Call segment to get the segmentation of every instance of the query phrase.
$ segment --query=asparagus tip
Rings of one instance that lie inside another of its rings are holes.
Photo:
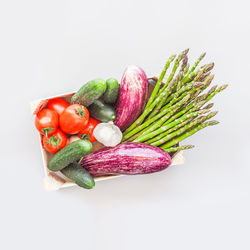
[[[214,103],[210,103],[203,108],[204,109],[211,109],[214,105]],[[205,105],[206,101],[206,100],[203,101]]]
[[[210,90],[209,90],[207,94],[208,94],[208,95],[212,93],[217,89],[218,85],[213,86]]]
[[[203,106],[206,102],[206,100],[203,100],[201,101],[196,104],[197,108],[199,108]],[[209,107],[207,108],[208,104],[206,107],[203,108],[206,109],[211,108]]]
[[[230,85],[227,84],[225,84],[221,86],[221,90],[227,89],[226,88]]]
[[[218,114],[218,111],[214,111],[212,112],[207,115],[207,119],[211,119],[213,117]]]
[[[206,56],[206,52],[203,52],[200,56],[200,60],[201,60]]]
[[[209,112],[211,110],[207,109],[203,109],[199,111],[199,114],[205,114]]]
[[[173,61],[175,59],[176,55],[177,54],[173,54],[170,58],[170,61]]]
[[[209,126],[211,126],[219,124],[219,121],[213,120],[212,121],[208,121],[207,124]]]
[[[211,71],[214,67],[215,63],[214,65],[214,62],[207,64],[205,68],[205,72]]]
[[[207,77],[208,81],[212,81],[214,79],[215,75],[213,73],[212,75],[208,75]]]
[[[185,49],[181,54],[185,55],[183,56],[187,55],[188,51],[189,53],[189,48]]]
[[[183,65],[183,68],[185,68],[187,64],[188,60],[188,56],[186,54],[183,59],[183,63],[182,61]]]
[[[194,89],[195,88],[199,87],[203,85],[203,82],[194,82],[193,85]]]
[[[189,149],[196,147],[193,145],[184,145],[183,147],[182,145],[182,150],[186,150]]]

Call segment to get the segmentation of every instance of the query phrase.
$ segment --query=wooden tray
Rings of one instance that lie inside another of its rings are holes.
[[[74,186],[77,185],[63,175],[62,175],[60,171],[56,172],[51,171],[47,168],[48,162],[52,155],[45,150],[42,145],[42,137],[40,133],[38,133],[43,160],[44,175],[44,185],[45,189],[49,191],[53,190],[57,190],[61,188]],[[33,101],[30,104],[31,114],[35,115],[42,109],[46,106],[49,100],[53,98],[61,98],[67,101],[70,101],[71,97],[74,93],[75,92],[69,93],[62,94],[55,96],[48,97]],[[171,166],[176,165],[182,165],[184,162],[183,152],[180,151],[172,155],[172,161]],[[109,179],[121,177],[123,175],[115,175],[111,176],[107,176],[97,177],[94,178],[96,182],[98,181],[109,180]],[[104,147],[101,143],[97,142],[93,142],[93,152],[98,150]],[[154,87],[152,83],[158,78],[154,77],[148,79],[150,83],[149,91],[149,95],[150,95]]]

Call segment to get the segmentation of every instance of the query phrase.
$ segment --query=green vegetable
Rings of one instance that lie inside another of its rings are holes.
[[[165,149],[166,149],[173,146],[181,141],[197,132],[202,129],[208,126],[212,126],[218,124],[219,122],[214,120],[213,121],[209,121],[199,125],[181,135],[177,137],[165,144],[160,148]]]
[[[80,165],[77,163],[72,163],[68,165],[68,166],[61,170],[61,171],[64,175],[70,179],[79,186],[87,189],[91,189],[95,186],[95,182],[91,175]]]
[[[159,103],[158,103],[154,109],[150,114],[148,117],[148,119],[152,117],[160,111],[161,107],[165,105],[167,103],[166,101],[167,99],[170,95],[176,89],[178,90],[177,93],[181,91],[180,90],[182,86],[180,84],[178,87],[178,83],[180,83],[183,76],[183,73],[187,64],[187,57],[184,58],[186,59],[183,63],[180,71],[175,78],[172,79],[167,86],[165,93],[164,91],[165,95],[164,98],[161,99]],[[171,105],[170,103],[169,106]],[[188,88],[190,88],[189,86]],[[184,91],[186,91],[185,89]],[[172,96],[171,97],[172,99]]]
[[[89,141],[85,140],[79,140],[73,142],[62,149],[55,154],[50,160],[48,164],[48,168],[53,171],[57,171],[61,170],[67,166],[71,163],[78,160],[84,156],[90,153],[92,149],[92,145]]]
[[[209,112],[206,110],[202,110],[188,114],[183,115],[183,116],[176,120],[170,123],[163,126],[161,126],[162,122],[160,121],[159,121],[152,126],[148,132],[143,135],[140,136],[135,139],[134,142],[142,142],[150,139],[157,135],[158,135],[171,128],[175,126],[180,122],[184,122],[183,121],[192,117],[196,117],[200,115]]]
[[[98,120],[103,122],[107,122],[112,121],[116,118],[116,113],[113,107],[107,104],[106,104],[99,100],[97,100],[91,105],[90,105],[88,109],[91,117],[93,117]]]
[[[169,133],[164,137],[157,141],[151,144],[151,145],[156,146],[158,146],[168,141],[176,136],[180,135],[189,129],[198,124],[200,124],[206,120],[206,116],[202,116],[190,122],[181,128],[171,133]]]
[[[168,60],[165,65],[163,70],[160,76],[157,81],[154,89],[145,107],[146,108],[150,105],[155,98],[156,95],[159,90],[163,79],[166,73],[166,72],[170,65],[173,60],[175,59],[176,55],[172,55]]]
[[[169,129],[168,129],[164,132],[158,135],[147,141],[148,144],[152,145],[156,142],[160,140],[169,134],[173,132],[187,124],[193,120],[192,116],[191,118],[189,118],[185,120],[184,121],[177,124],[173,127],[172,127]],[[165,123],[164,124],[165,126]]]
[[[167,62],[142,113],[132,125],[123,132],[123,142],[140,142],[145,143],[163,148],[166,152],[174,152],[179,150],[191,148],[190,146],[176,146],[179,142],[198,131],[208,126],[216,125],[218,121],[205,121],[217,114],[217,111],[211,112],[205,116],[199,116],[206,113],[213,107],[213,103],[205,104],[218,93],[224,90],[228,85],[223,85],[219,87],[214,86],[208,90],[205,94],[201,94],[211,83],[214,77],[211,72],[214,66],[213,62],[202,66],[196,70],[198,65],[205,55],[205,52],[197,59],[192,67],[189,67],[187,55],[188,50],[185,50],[176,58],[170,74],[166,78],[166,72],[175,57],[170,57]]]
[[[184,146],[173,147],[165,149],[163,150],[169,153],[178,151],[182,150],[186,150],[189,149],[194,148],[194,145],[182,145]]]
[[[191,96],[187,96],[183,98],[183,100],[176,104],[177,105],[165,109],[157,115],[152,118],[148,120],[144,123],[136,128],[135,129],[124,136],[123,139],[124,140],[128,139],[128,138],[137,133],[149,125],[153,123],[155,124],[153,125],[159,126],[165,121],[169,118],[170,118],[172,114],[176,112],[190,97]],[[156,122],[154,121],[159,120]]]
[[[162,98],[164,99],[167,94],[168,88],[167,88],[153,101],[154,102],[147,107],[149,108],[145,108],[143,112],[137,119],[124,133],[124,135],[125,135],[136,127],[140,125],[144,120],[153,110],[160,101],[161,103]],[[172,101],[169,104],[168,102],[168,107],[173,105],[179,99],[177,99],[180,94],[185,93],[182,95],[187,95],[185,94],[189,91],[187,90],[193,89],[197,90],[195,89],[199,87],[203,84],[199,82],[192,82],[182,87],[179,91],[172,95],[173,97]]]
[[[101,96],[103,95],[106,90],[106,84],[105,80],[98,78],[93,80],[92,80],[83,85],[72,97],[71,100],[71,104],[80,104],[86,107],[87,107],[90,105]]]
[[[185,50],[179,55],[175,61],[175,63],[171,72],[167,80],[166,85],[166,87],[169,82],[170,84],[170,82],[173,78],[178,67],[180,62],[185,58],[189,50],[190,49],[187,49]]]
[[[114,104],[116,101],[118,96],[119,90],[119,85],[118,81],[114,78],[110,78],[106,80],[106,85],[107,87],[105,92],[103,96],[103,98],[104,102],[110,104]]]
[[[205,52],[201,54],[198,59],[197,59],[192,67],[189,72],[190,73],[194,71],[202,59],[205,57],[206,53],[207,52]]]

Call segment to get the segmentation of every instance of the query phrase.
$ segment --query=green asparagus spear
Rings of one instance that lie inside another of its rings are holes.
[[[162,133],[158,135],[147,141],[145,142],[148,144],[152,144],[152,143],[157,141],[161,139],[167,135],[173,132],[187,124],[194,119],[192,118],[188,118],[190,119],[187,119],[173,127]],[[165,123],[164,124],[165,126]]]
[[[201,54],[198,59],[197,59],[192,67],[189,72],[190,73],[194,71],[202,59],[205,57],[206,53],[207,52],[205,52]]]
[[[149,107],[145,108],[143,112],[137,119],[123,134],[126,135],[136,127],[143,123],[144,120],[155,107],[161,99],[162,98],[164,98],[164,93],[166,92],[163,92],[157,97]],[[177,102],[177,98],[180,94],[184,92],[190,90],[188,89],[196,88],[202,85],[204,83],[197,82],[193,82],[195,83],[190,83],[183,87],[177,92],[172,96],[176,97],[176,98],[169,103],[168,107],[172,105]],[[165,91],[167,91],[166,89]]]
[[[206,105],[203,109],[211,109],[214,105],[214,103],[210,103]],[[206,101],[205,100],[205,102],[206,102]]]
[[[177,136],[182,134],[189,129],[199,124],[200,124],[206,120],[206,118],[205,116],[201,116],[187,124],[187,125],[175,131],[174,132],[167,135],[161,139],[153,143],[150,145],[157,146],[161,145],[165,143],[171,139]]]
[[[129,133],[131,131],[136,127],[143,123],[144,120],[148,115],[154,108],[158,103],[161,99],[162,98],[164,98],[164,92],[160,94],[147,108],[145,108],[143,112],[131,126],[124,131],[123,135],[125,135]]]
[[[180,62],[187,54],[189,50],[190,49],[187,49],[185,50],[179,55],[175,61],[175,63],[171,72],[168,78],[166,83],[169,83],[172,79],[173,78],[178,67]]]
[[[175,152],[183,150],[187,150],[195,147],[193,146],[195,145],[182,145],[184,146],[173,147],[165,149],[162,149],[168,153]]]
[[[165,75],[167,70],[169,67],[171,63],[174,59],[176,56],[177,55],[172,55],[168,60],[165,65],[163,70],[159,78],[158,79],[154,89],[147,103],[145,108],[149,106],[152,103],[156,96],[158,92],[162,81]]]
[[[205,55],[205,52],[198,58],[190,70],[189,69],[187,54],[188,50],[186,50],[176,57],[170,57],[163,70],[158,80],[151,96],[143,112],[140,116],[124,133],[123,141],[143,142],[149,144],[162,147],[170,152],[178,151],[177,147],[172,147],[176,144],[204,127],[217,124],[217,121],[204,122],[214,116],[218,112],[212,112],[205,116],[199,117],[199,115],[207,113],[214,103],[207,104],[204,108],[201,107],[218,93],[225,89],[229,85],[223,85],[219,87],[215,86],[211,88],[205,94],[201,94],[211,83],[214,77],[211,73],[215,63],[205,64],[196,70],[198,65]],[[170,76],[166,77],[166,72],[174,58],[175,60]],[[181,64],[179,72],[176,74],[180,64]],[[161,87],[162,81],[164,85]]]
[[[199,110],[206,102],[207,101],[202,101],[197,103],[195,102],[194,102],[190,104],[182,110],[180,111],[165,122],[164,125],[166,125],[166,124],[171,122],[180,117],[186,113],[191,113]]]
[[[188,94],[194,93],[197,89],[198,88],[204,84],[201,82],[192,82],[184,86],[178,91],[176,93],[172,94],[171,99],[171,101],[167,104],[167,108],[168,107],[174,104],[180,100],[178,99],[181,99]],[[187,91],[192,90],[191,93]]]
[[[168,142],[161,147],[162,149],[166,149],[171,147],[188,137],[192,135],[202,129],[208,126],[212,126],[217,124],[220,122],[213,120],[211,121],[209,121],[199,125],[189,131],[188,131],[172,140]]]
[[[159,124],[161,125],[160,121],[159,121],[149,128],[146,134],[138,137],[132,142],[142,142],[146,141],[155,136],[162,133],[170,128],[183,121],[192,117],[195,117],[208,112],[208,110],[201,110],[188,114],[186,114],[174,121],[159,128]]]
[[[157,146],[158,146],[166,142],[179,135],[180,135],[189,129],[204,122],[205,121],[210,119],[215,116],[218,112],[216,111],[214,111],[205,116],[198,117],[198,118],[192,121],[185,126],[177,130],[172,133],[170,133],[156,142],[155,142],[150,145]]]
[[[206,97],[206,101],[207,101],[211,100],[214,96],[228,87],[228,85],[226,84],[224,85],[223,85],[219,87],[213,92]]]
[[[167,87],[164,95],[164,96],[156,106],[152,112],[150,114],[147,119],[149,119],[159,112],[161,108],[164,104],[169,95],[172,93],[173,89],[177,84],[180,80],[183,74],[182,70],[176,77],[174,80],[173,78]]]
[[[164,121],[166,120],[178,110],[181,106],[187,102],[190,97],[191,96],[186,96],[185,98],[175,105],[171,107],[167,108],[161,112],[157,115],[156,115],[152,118],[142,124],[131,131],[125,135],[123,137],[123,141],[127,140],[129,138],[143,129],[147,127],[151,124],[157,120],[159,124],[159,121]]]

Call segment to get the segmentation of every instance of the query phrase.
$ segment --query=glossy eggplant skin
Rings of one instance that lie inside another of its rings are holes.
[[[157,172],[162,170],[168,167],[171,162],[171,158],[169,154],[160,148],[145,144],[139,143],[123,143],[111,148],[111,147],[102,149],[88,155],[82,159],[81,164],[91,175],[96,176],[123,174],[127,175],[146,174]]]
[[[142,112],[145,106],[147,100],[148,90],[148,85],[149,85],[147,77],[144,71],[139,67],[135,65],[131,65],[126,68],[123,75],[120,85],[120,89],[118,99],[116,105],[116,118],[114,122],[119,128],[123,131],[129,127],[138,117]]]

